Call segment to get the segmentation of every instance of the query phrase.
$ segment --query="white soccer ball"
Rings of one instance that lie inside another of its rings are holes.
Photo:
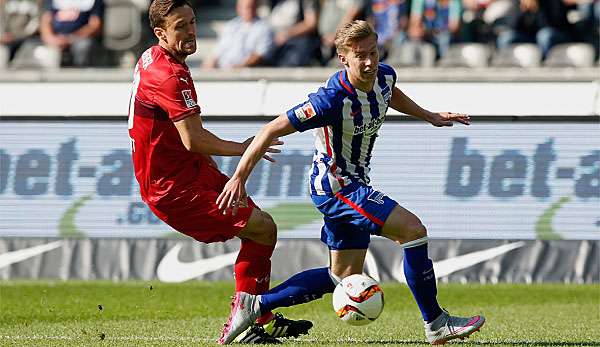
[[[351,325],[359,326],[368,324],[378,318],[382,311],[384,306],[384,294],[377,281],[366,275],[362,274],[355,274],[344,278],[336,287],[333,294],[333,307],[338,317],[343,321]]]

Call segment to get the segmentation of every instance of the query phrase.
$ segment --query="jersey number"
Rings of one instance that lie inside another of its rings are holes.
[[[130,97],[129,104],[128,125],[128,129],[132,129],[134,125],[134,116],[135,98],[138,90],[140,79],[140,74],[137,65],[134,72],[134,77]],[[130,137],[130,141],[132,152],[136,151],[135,150],[135,143],[134,139]]]

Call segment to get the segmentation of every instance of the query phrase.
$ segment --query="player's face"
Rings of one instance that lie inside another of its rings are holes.
[[[379,55],[375,36],[370,36],[353,44],[350,48],[347,53],[340,56],[342,63],[346,66],[348,73],[358,80],[363,83],[371,83],[376,79],[378,68]]]
[[[182,58],[194,53],[196,50],[196,22],[194,13],[192,8],[186,5],[173,9],[165,19],[165,28],[156,28],[155,31],[157,35],[164,43],[169,51],[177,57]],[[156,32],[156,30],[163,31],[161,32]]]

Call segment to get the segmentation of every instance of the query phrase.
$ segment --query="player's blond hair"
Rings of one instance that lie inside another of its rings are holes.
[[[347,53],[350,48],[353,44],[362,40],[370,36],[374,36],[377,40],[377,34],[373,28],[368,22],[361,20],[354,20],[354,21],[347,23],[336,31],[335,40],[334,42],[336,47],[337,53],[342,54]]]

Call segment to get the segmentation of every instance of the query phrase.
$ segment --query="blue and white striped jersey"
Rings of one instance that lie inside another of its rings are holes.
[[[343,187],[353,182],[362,182],[369,185],[370,159],[378,131],[384,120],[396,80],[396,74],[392,67],[380,63],[375,84],[371,92],[365,93],[353,87],[349,81],[345,70],[337,72],[315,93],[309,94],[308,100],[287,111],[287,116],[295,129],[301,132],[310,129],[315,129],[315,153],[310,171],[310,187],[312,195],[334,195]]]

